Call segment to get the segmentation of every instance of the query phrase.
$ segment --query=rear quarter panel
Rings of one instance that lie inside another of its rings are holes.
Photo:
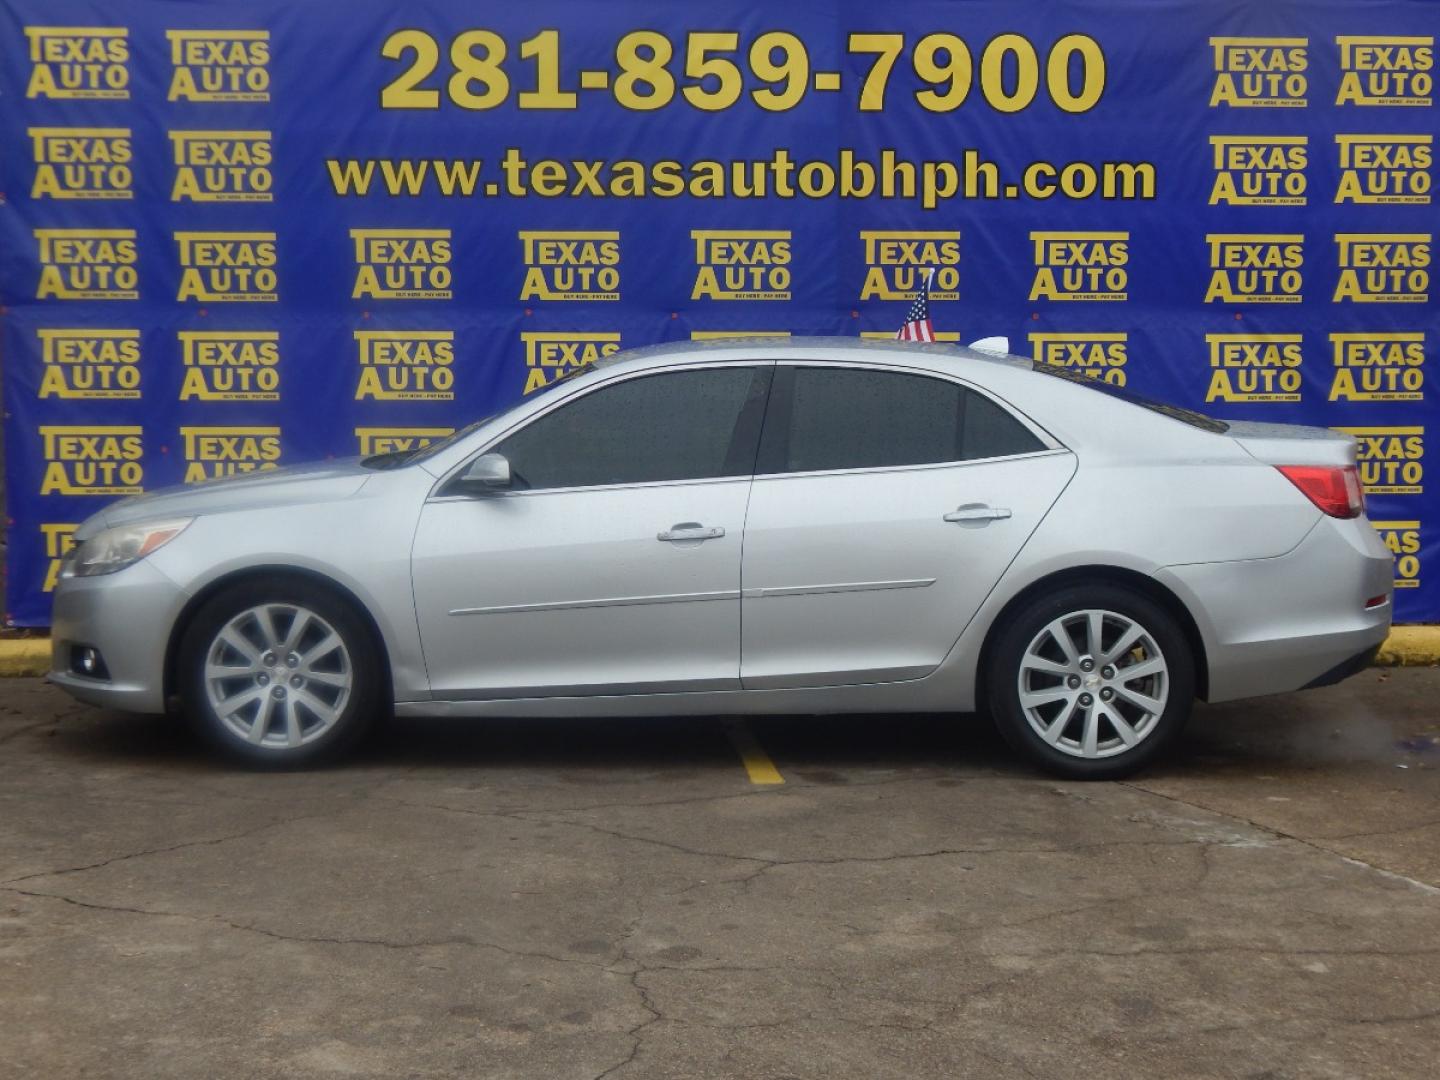
[[[960,637],[924,693],[934,707],[974,707],[979,655],[987,634],[1006,605],[1023,590],[1053,573],[1082,566],[1112,566],[1153,577],[1166,566],[1274,558],[1296,548],[1323,517],[1274,467],[1258,461],[1227,436],[1205,431],[1084,387],[1019,369],[997,369],[984,384],[1021,410],[1077,454],[1076,474]],[[1209,620],[1201,611],[1193,613],[1205,636]]]

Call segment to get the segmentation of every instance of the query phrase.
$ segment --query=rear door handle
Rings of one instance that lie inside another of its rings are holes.
[[[674,525],[668,530],[662,531],[657,534],[657,540],[664,542],[700,541],[719,538],[725,536],[725,529],[721,527],[706,527],[696,522],[682,522]]]
[[[963,504],[955,510],[943,515],[943,521],[948,522],[981,522],[1007,519],[1012,516],[1011,510],[1007,508],[992,507],[982,503]]]

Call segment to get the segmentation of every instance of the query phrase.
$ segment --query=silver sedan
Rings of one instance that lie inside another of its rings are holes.
[[[1215,702],[1326,684],[1364,668],[1389,632],[1393,559],[1366,519],[1351,439],[1324,429],[1219,421],[1030,361],[960,348],[814,339],[665,345],[617,355],[421,450],[249,475],[121,500],[81,525],[54,596],[52,681],[83,701],[140,712],[177,706],[214,746],[247,762],[306,764],[351,746],[378,716],[579,716],[942,711],[989,713],[1014,748],[1050,771],[1076,778],[1119,777],[1147,763],[1176,738],[1196,696]]]

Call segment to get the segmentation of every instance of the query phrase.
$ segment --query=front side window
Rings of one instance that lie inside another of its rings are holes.
[[[752,471],[770,368],[727,366],[641,376],[595,390],[537,419],[492,448],[509,460],[515,489],[544,489],[685,480],[747,475]]]
[[[779,368],[757,471],[771,473],[903,466],[998,457],[1043,450],[1044,446],[1024,425],[988,398],[947,380],[899,372],[823,367]]]

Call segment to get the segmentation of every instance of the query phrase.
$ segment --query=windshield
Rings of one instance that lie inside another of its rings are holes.
[[[511,412],[561,383],[567,383],[592,371],[592,366],[587,364],[565,373],[508,408],[488,415],[457,429],[450,434],[422,446],[372,455],[361,460],[362,467],[380,470],[386,470],[414,464],[432,457],[492,421]]]
[[[1218,434],[1226,432],[1230,427],[1227,423],[1186,408],[1159,401],[1125,388],[1053,364],[1036,362],[1033,370],[1070,382],[1086,386],[1097,391],[1206,431]]]

